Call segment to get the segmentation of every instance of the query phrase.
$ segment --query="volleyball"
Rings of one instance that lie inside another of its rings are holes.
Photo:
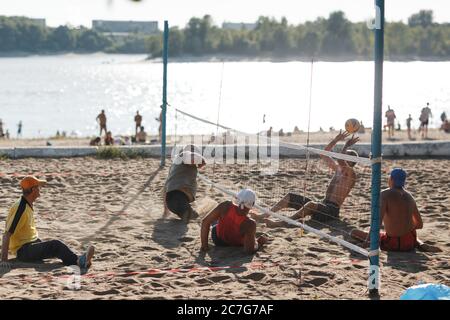
[[[351,118],[353,119],[348,119],[345,123],[345,127],[346,131],[350,133],[354,133],[358,131],[360,127],[360,124],[358,120]]]

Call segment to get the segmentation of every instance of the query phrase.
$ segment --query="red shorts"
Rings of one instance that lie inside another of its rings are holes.
[[[414,230],[405,235],[398,237],[392,237],[383,232],[380,232],[380,249],[387,251],[412,251],[417,245],[417,238],[416,231]]]

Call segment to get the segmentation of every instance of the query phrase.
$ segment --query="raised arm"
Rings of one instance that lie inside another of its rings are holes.
[[[360,138],[358,137],[355,138],[353,134],[352,137],[348,140],[346,142],[342,150],[341,151],[342,154],[346,154],[347,151],[349,147],[353,146],[355,144],[360,141]],[[338,159],[337,162],[338,160],[339,165],[344,166],[348,166],[347,162],[343,160]]]
[[[351,134],[346,131],[342,132],[341,130],[340,133],[326,146],[324,150],[327,151],[331,151],[338,142],[343,140]],[[321,159],[324,160],[330,169],[335,170],[337,166],[335,161],[330,157],[322,155],[320,155]]]
[[[213,222],[218,220],[228,209],[231,203],[230,201],[225,201],[220,204],[206,215],[204,219],[203,217],[201,228],[201,249],[202,251],[206,251],[209,249],[208,244],[208,238],[211,225]]]

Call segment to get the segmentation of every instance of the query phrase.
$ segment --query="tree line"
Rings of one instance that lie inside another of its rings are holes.
[[[366,22],[351,23],[342,11],[331,12],[328,18],[321,18],[296,25],[289,24],[286,18],[276,19],[268,17],[260,17],[252,30],[231,30],[218,27],[209,15],[200,18],[196,17],[191,18],[184,29],[175,26],[170,29],[169,44],[169,56],[174,57],[216,55],[229,55],[259,58],[263,57],[274,58],[309,58],[337,60],[356,59],[371,59],[373,53],[374,37]],[[68,51],[75,52],[146,53],[153,58],[161,56],[163,44],[161,31],[152,35],[133,33],[125,37],[120,37],[103,34],[87,28],[71,28],[64,26],[53,28],[42,28],[25,18],[13,17],[0,17],[0,52],[22,51],[34,53]],[[385,53],[387,59],[435,59],[446,60],[450,58],[450,23],[440,24],[433,22],[433,11],[423,10],[410,16],[407,23],[399,22],[387,22],[385,32]]]

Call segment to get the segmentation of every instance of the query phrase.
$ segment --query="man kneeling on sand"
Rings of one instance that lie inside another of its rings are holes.
[[[203,219],[201,227],[201,251],[208,251],[208,240],[209,233],[212,224],[211,238],[216,246],[243,246],[246,253],[253,254],[267,242],[267,238],[261,236],[255,240],[256,228],[256,222],[247,216],[250,210],[254,205],[256,198],[255,193],[249,189],[242,189],[237,196],[237,205],[230,201],[226,201],[221,203],[214,209]]]
[[[404,188],[406,179],[406,172],[400,168],[394,168],[391,173],[388,182],[389,187],[381,192],[381,199],[380,220],[384,227],[385,232],[380,232],[380,249],[387,251],[411,251],[417,248],[427,251],[441,252],[441,249],[425,244],[417,238],[416,230],[423,228],[423,222],[415,201],[412,195]],[[351,236],[362,241],[368,242],[369,233],[361,230],[352,230]]]
[[[13,254],[17,255],[17,260],[24,262],[36,262],[44,259],[57,258],[61,259],[64,265],[69,266],[76,265],[80,268],[81,274],[85,274],[91,265],[91,261],[94,254],[94,247],[90,246],[85,254],[78,256],[74,253],[62,242],[58,240],[42,241],[38,238],[38,233],[35,225],[33,204],[40,195],[40,188],[47,182],[44,180],[40,180],[32,176],[27,176],[21,181],[20,185],[22,189],[22,197],[10,208],[6,223],[6,229],[3,236],[0,268],[9,270],[11,266],[8,262],[8,249]]]

